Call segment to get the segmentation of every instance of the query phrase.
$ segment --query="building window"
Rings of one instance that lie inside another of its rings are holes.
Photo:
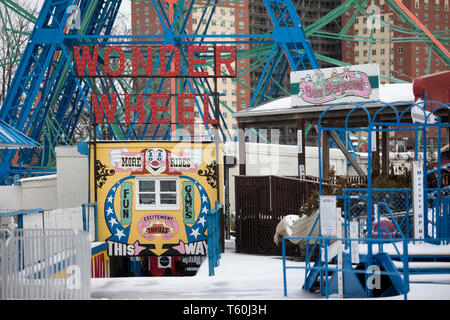
[[[398,63],[399,65],[403,65],[403,58],[398,58]]]
[[[415,1],[415,7],[416,9],[419,8],[419,1]]]
[[[398,49],[398,53],[403,53],[403,47],[399,47]]]
[[[136,178],[136,210],[179,210],[179,194],[178,179],[174,178]]]
[[[383,48],[381,49],[380,50],[380,54],[383,55],[385,54],[385,49]]]
[[[376,55],[376,49],[373,49],[372,51],[372,55]]]

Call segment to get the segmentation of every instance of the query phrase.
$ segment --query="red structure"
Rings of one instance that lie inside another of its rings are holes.
[[[419,99],[439,102],[445,104],[450,103],[450,71],[444,71],[438,73],[419,77],[414,79],[413,86],[413,90],[416,102]]]

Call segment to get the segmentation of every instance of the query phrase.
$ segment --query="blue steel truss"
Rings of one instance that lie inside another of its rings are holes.
[[[367,280],[368,268],[374,264],[382,267],[390,277],[397,294],[404,294],[405,300],[409,289],[409,273],[407,263],[413,256],[408,255],[407,247],[410,242],[424,241],[437,244],[448,244],[449,206],[449,200],[450,186],[443,186],[441,180],[442,171],[446,166],[442,165],[440,149],[441,143],[441,131],[445,128],[450,129],[450,124],[442,122],[439,115],[449,113],[450,105],[431,101],[416,103],[401,101],[391,104],[378,101],[360,103],[343,103],[332,105],[320,115],[318,126],[319,173],[319,195],[323,194],[321,138],[324,131],[348,132],[349,130],[366,132],[369,138],[373,132],[414,131],[419,138],[418,132],[422,133],[420,139],[415,140],[414,160],[419,160],[419,147],[422,146],[423,171],[423,204],[418,213],[423,215],[424,235],[419,239],[412,237],[412,228],[409,224],[409,217],[412,207],[409,193],[419,190],[403,189],[375,189],[372,185],[372,154],[368,151],[367,175],[367,189],[345,189],[343,194],[335,197],[344,200],[344,221],[345,235],[340,239],[331,239],[344,241],[345,249],[349,249],[350,241],[361,241],[367,243],[367,254],[363,255],[361,271],[354,271],[350,264],[344,268],[345,274],[353,272],[363,272]],[[308,267],[310,262],[307,256],[304,290],[309,290],[316,278],[320,275],[321,283],[325,283],[325,289],[321,287],[322,292],[328,297],[328,260],[323,261],[319,258],[313,267]],[[334,128],[326,125],[324,120],[328,112],[341,105],[349,105],[344,128]],[[437,154],[436,169],[430,170],[428,166],[427,129],[435,128],[437,132]],[[358,239],[350,239],[348,233],[350,221],[363,212],[363,218],[366,228],[366,234]],[[387,255],[380,255],[383,251],[383,244],[391,242],[403,262],[405,270],[397,269]],[[367,116],[367,128],[353,128],[349,121],[351,114],[358,110]],[[314,245],[320,246],[320,252],[326,252],[331,238],[323,237],[320,231],[318,237],[305,237],[314,240]],[[373,297],[373,289],[361,286],[358,293],[346,291],[349,297]],[[423,114],[424,123],[410,121],[412,107],[418,107]],[[380,225],[382,211],[395,226],[395,234]],[[379,120],[385,111],[392,111],[395,115],[395,120],[391,122],[384,122]],[[345,284],[348,290],[360,282],[356,278],[352,283],[344,281],[344,296],[346,293]],[[436,175],[436,187],[428,186],[427,179],[432,175]],[[379,105],[375,113],[371,113],[366,106],[375,103]],[[428,259],[440,259],[439,254],[429,252]],[[393,212],[403,212],[405,217],[395,218]],[[427,271],[430,273],[449,272],[448,269]],[[372,139],[368,139],[368,150],[372,150]],[[374,221],[378,221],[378,229],[374,231],[373,226]],[[400,113],[396,105],[406,106]],[[388,290],[383,294],[390,295],[390,288],[383,288]],[[400,248],[403,248],[403,254],[398,253]],[[316,223],[321,224],[318,217]],[[436,121],[430,120],[435,116]],[[384,239],[385,232],[388,239]],[[404,272],[401,278],[400,271]]]
[[[0,110],[0,119],[42,144],[42,150],[33,149],[19,152],[7,150],[0,154],[2,161],[0,165],[0,184],[12,183],[15,176],[39,174],[54,171],[54,149],[56,145],[71,143],[82,116],[91,113],[89,100],[91,92],[121,93],[124,86],[131,93],[133,88],[123,79],[99,78],[77,78],[73,69],[73,45],[98,45],[103,48],[108,45],[172,45],[182,48],[191,45],[235,45],[244,43],[262,45],[272,44],[272,50],[265,64],[262,75],[252,97],[249,108],[265,100],[268,96],[275,97],[279,92],[276,82],[281,83],[287,72],[315,68],[319,66],[292,1],[264,1],[274,28],[272,34],[254,35],[250,34],[210,35],[208,29],[219,1],[209,0],[202,4],[203,11],[197,28],[190,35],[186,26],[196,2],[180,0],[174,5],[173,20],[169,15],[167,1],[151,0],[164,30],[162,35],[110,35],[122,0],[45,0],[5,100]],[[101,140],[105,131],[111,133],[104,139],[124,140],[171,139],[171,125],[161,125],[151,129],[148,124],[138,129],[134,124],[124,125],[119,124],[96,126],[97,137]],[[204,91],[213,92],[214,87],[211,79],[196,79],[186,78],[178,81],[179,93],[188,90],[193,93]],[[149,78],[143,94],[160,93],[166,80]],[[78,13],[81,23],[79,29],[67,28],[74,17],[69,7],[78,5]],[[219,127],[219,132],[225,141],[230,135],[219,109],[218,113],[222,123]],[[182,57],[181,69],[183,74],[187,74],[187,52],[181,49]],[[204,118],[202,101],[196,101],[196,109]],[[211,96],[209,103],[210,114],[215,114],[214,100]],[[152,110],[147,110],[146,123],[150,122]],[[118,105],[124,107],[124,98],[119,95]],[[210,140],[214,137],[205,124]],[[154,68],[159,68],[160,61],[156,61]],[[116,119],[120,123],[120,113]],[[102,60],[102,51],[98,59]],[[281,59],[281,63],[274,62]]]

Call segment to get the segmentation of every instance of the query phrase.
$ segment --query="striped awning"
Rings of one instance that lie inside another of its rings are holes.
[[[2,120],[0,120],[0,149],[9,148],[15,149],[24,148],[31,148],[40,147],[41,145],[37,142],[11,126]]]

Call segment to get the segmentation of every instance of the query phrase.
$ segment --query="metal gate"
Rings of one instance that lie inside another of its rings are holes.
[[[396,224],[401,228],[397,231],[408,238],[413,236],[413,226],[412,203],[411,189],[372,189],[371,195],[373,200],[373,205],[384,202],[385,206],[379,206],[380,216],[392,220],[394,219]],[[354,220],[358,221],[360,225],[360,237],[362,238],[366,237],[367,225],[366,227],[368,208],[367,209],[368,189],[344,189],[344,208],[346,225],[348,228],[348,222]],[[377,219],[377,215],[373,214],[373,219]],[[389,213],[389,210],[392,214],[392,217]]]
[[[42,299],[61,300],[90,299],[90,255],[91,247],[88,233],[73,230],[59,229],[50,230],[44,229],[16,229],[10,231],[5,229],[0,233],[3,234],[1,245],[1,296],[2,300],[9,299],[41,300]]]
[[[318,189],[318,183],[314,181],[309,181],[302,179],[277,176],[235,176],[236,222],[236,252],[253,254],[282,255],[281,247],[277,247],[274,242],[274,235],[278,224],[286,215],[295,214],[299,214],[299,209]],[[288,249],[288,255],[294,255],[295,251]]]
[[[450,196],[445,196],[442,200],[442,205],[440,209],[436,211],[440,213],[437,216],[437,234],[438,238],[450,238]]]

